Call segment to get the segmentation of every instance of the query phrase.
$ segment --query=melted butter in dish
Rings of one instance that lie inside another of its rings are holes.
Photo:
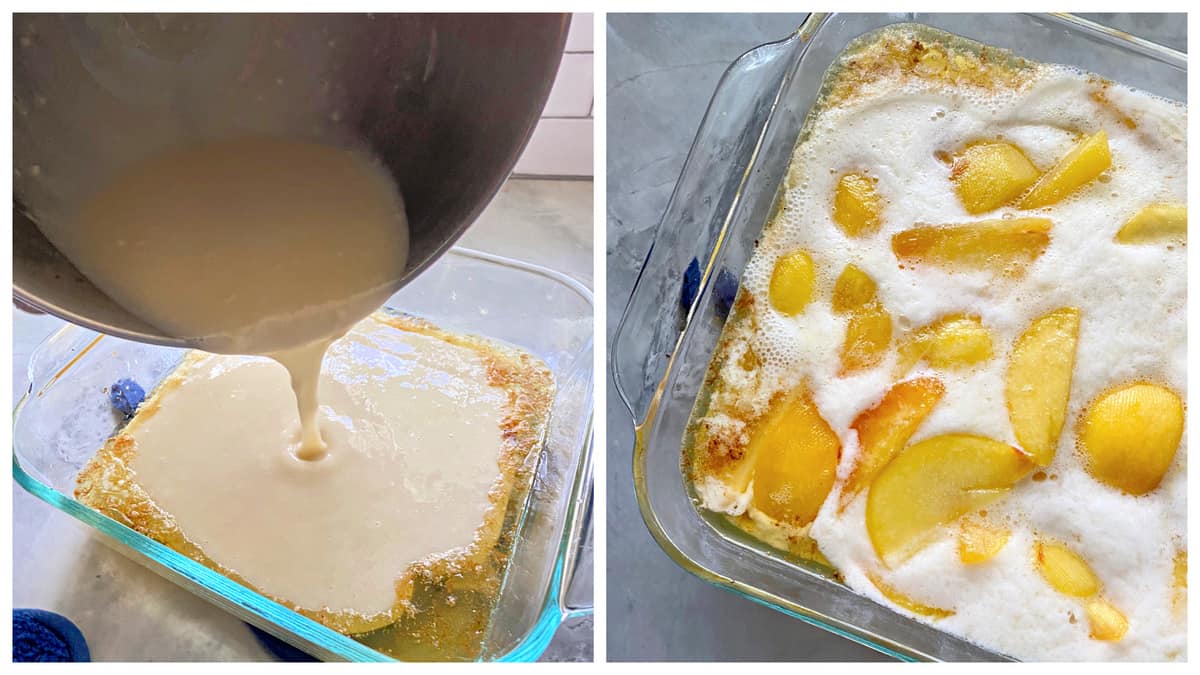
[[[540,440],[552,387],[547,370],[529,356],[480,341],[444,334],[411,319],[370,317],[330,347],[321,376],[319,422],[328,452],[316,462],[296,458],[298,424],[286,370],[270,359],[191,353],[128,425],[79,476],[81,500],[119,512],[140,529],[260,591],[348,633],[388,624],[402,614],[416,574],[453,574],[494,547],[517,468]],[[143,512],[134,506],[142,498],[154,507]],[[135,489],[122,488],[121,475],[131,478]],[[524,432],[504,434],[518,424]]]

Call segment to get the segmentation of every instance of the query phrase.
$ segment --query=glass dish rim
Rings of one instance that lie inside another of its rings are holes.
[[[868,637],[839,627],[840,620],[736,579],[728,577],[695,560],[675,545],[650,503],[646,477],[648,439],[657,419],[664,392],[676,366],[676,358],[685,339],[691,330],[702,298],[717,272],[714,263],[726,244],[734,213],[741,207],[741,198],[786,84],[786,78],[774,92],[771,110],[756,133],[757,139],[744,173],[737,184],[736,197],[722,214],[712,248],[704,253],[697,293],[686,312],[683,326],[674,340],[661,376],[657,379],[641,419],[624,383],[617,361],[638,287],[656,243],[677,196],[674,190],[667,203],[629,298],[618,322],[608,354],[608,366],[618,396],[633,422],[634,440],[632,463],[634,490],[642,520],[657,544],[669,558],[686,571],[717,587],[902,661],[918,661],[923,659],[874,641]],[[1142,55],[1186,70],[1188,54],[1069,13],[1019,13],[1050,20],[1088,35],[1123,44]],[[737,57],[723,73],[715,88],[676,184],[676,190],[687,170],[697,141],[719,92],[730,75],[745,58],[761,50],[780,48],[799,40],[801,45],[794,57],[796,63],[803,59],[809,42],[828,21],[844,13],[812,12],[789,36],[755,46]],[[920,22],[919,18],[898,18],[895,23]]]
[[[22,467],[14,439],[12,451],[14,480],[29,493],[151,561],[245,609],[263,621],[290,631],[344,660],[364,662],[399,662],[393,658],[297,613],[148,537],[80,503],[37,479]],[[538,618],[515,646],[495,660],[499,662],[528,662],[537,660],[549,645],[558,627],[566,620],[592,614],[593,607],[567,608],[563,596],[573,580],[574,567],[579,557],[574,553],[587,526],[593,481],[591,462],[593,449],[594,397],[583,426],[584,440],[573,475],[553,569]],[[455,245],[445,253],[503,266],[550,279],[577,294],[594,313],[594,294],[585,284],[567,274],[536,264]],[[44,339],[31,354],[30,367],[43,347],[69,332],[91,330],[67,322]],[[25,373],[26,389],[14,406],[11,421],[13,427],[32,395],[33,380],[28,365]]]

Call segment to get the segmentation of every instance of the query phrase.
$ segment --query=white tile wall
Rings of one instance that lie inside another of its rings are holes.
[[[589,14],[575,14],[572,18],[563,56],[556,79],[539,123],[529,143],[513,171],[519,174],[540,175],[593,176],[593,121],[592,117],[594,73],[593,50],[593,16]]]
[[[593,176],[593,120],[589,118],[552,118],[541,120],[523,155],[513,171],[520,174],[566,176]]]
[[[593,52],[593,14],[587,14],[577,14],[573,15],[566,42],[565,51],[570,52]]]
[[[587,117],[590,111],[593,95],[593,53],[565,53],[562,57],[556,79],[542,114],[543,117]]]

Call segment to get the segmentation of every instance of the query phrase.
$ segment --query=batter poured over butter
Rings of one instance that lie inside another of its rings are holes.
[[[109,181],[81,206],[74,221],[41,223],[42,231],[96,286],[122,306],[166,334],[191,341],[213,353],[272,355],[290,371],[302,423],[291,442],[300,458],[318,459],[325,451],[317,426],[317,376],[327,346],[384,302],[405,270],[409,236],[403,202],[391,178],[365,156],[343,149],[304,141],[257,138],[218,142],[187,148],[147,159]]]
[[[301,461],[291,450],[299,429],[286,371],[270,359],[192,353],[140,408],[136,417],[80,473],[76,495],[83,502],[335,629],[354,634],[392,623],[404,613],[415,582],[475,570],[494,550],[519,467],[541,439],[552,389],[549,372],[531,356],[475,338],[444,333],[414,318],[375,315],[363,321],[330,347],[320,382],[322,398],[318,424],[330,452],[320,461]]]

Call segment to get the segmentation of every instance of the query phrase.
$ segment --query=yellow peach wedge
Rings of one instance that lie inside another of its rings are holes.
[[[1180,397],[1170,390],[1151,383],[1134,383],[1105,393],[1092,403],[1083,415],[1079,436],[1079,445],[1085,459],[1085,468],[1097,480],[1132,495],[1144,495],[1157,488],[1173,461],[1179,446],[1184,426],[1184,408]]]
[[[951,370],[965,368],[989,360],[993,354],[993,346],[990,332],[982,325],[979,317],[958,314],[947,316],[916,331],[903,340],[898,348],[896,375],[901,378],[924,359],[934,368]]]
[[[853,264],[847,264],[835,283],[832,300],[832,307],[835,313],[842,314],[851,312],[875,299],[877,292],[877,286],[874,280],[863,271]]]
[[[877,191],[875,180],[860,173],[851,173],[841,177],[836,187],[832,212],[833,219],[846,235],[852,237],[859,237],[873,233],[878,230],[881,224],[882,203]]]
[[[944,394],[944,385],[935,378],[923,377],[897,383],[888,391],[877,405],[859,414],[850,426],[856,431],[861,450],[841,492],[839,500],[840,510],[844,508],[873,481],[878,472],[900,451]]]
[[[1154,203],[1143,208],[1124,224],[1115,236],[1116,242],[1124,244],[1134,244],[1164,242],[1187,243],[1187,206],[1182,203]]]
[[[1100,581],[1086,561],[1075,552],[1061,543],[1046,541],[1037,541],[1034,546],[1034,563],[1041,576],[1057,591],[1066,595],[1086,599],[1084,607],[1088,618],[1091,638],[1104,641],[1119,641],[1128,630],[1129,623],[1124,614],[1100,595],[1101,587]]]
[[[1102,598],[1098,598],[1087,601],[1085,608],[1089,622],[1091,638],[1103,641],[1118,641],[1128,632],[1129,623],[1125,615],[1110,603]]]
[[[965,564],[980,564],[988,561],[995,557],[1007,544],[1011,536],[1011,530],[1005,527],[981,522],[971,519],[967,519],[962,522],[958,542],[958,552],[960,560]]]
[[[842,375],[873,367],[881,362],[891,342],[892,328],[891,316],[879,301],[871,301],[852,312],[848,321],[844,343],[841,353]]]
[[[812,299],[815,282],[815,270],[813,262],[808,253],[802,250],[797,250],[780,257],[775,264],[769,285],[769,300],[772,307],[785,315],[796,315],[803,311]]]
[[[1027,456],[1014,447],[985,437],[963,434],[948,434],[924,440],[899,453],[879,474],[869,488],[866,509],[866,527],[876,553],[886,565],[892,566],[910,557],[935,538],[940,527],[1007,495],[1015,484],[1032,470],[1033,466]]]
[[[838,437],[823,418],[807,389],[802,388],[777,402],[753,432],[747,448],[748,456],[753,458],[753,504],[756,509],[776,520],[797,527],[806,525],[813,520],[833,486],[841,447]]]
[[[842,375],[875,366],[882,360],[891,342],[892,330],[891,316],[876,297],[877,287],[873,279],[853,264],[847,264],[835,284],[831,306],[836,314],[849,314],[844,342],[841,352]]]
[[[886,582],[875,573],[867,573],[869,581],[876,586],[883,596],[900,607],[916,614],[936,619],[942,619],[954,615],[954,611],[931,606],[920,602],[905,594]]]
[[[955,191],[967,212],[973,215],[991,211],[1010,202],[1018,197],[1037,181],[1040,173],[1020,149],[1014,145],[1003,142],[983,142],[970,145],[956,157],[951,170],[951,179],[954,183]]]
[[[1020,203],[1021,209],[1033,209],[1051,205],[1060,201],[1098,177],[1111,166],[1112,162],[1107,136],[1103,129],[1082,141],[1036,182]]]
[[[1034,550],[1035,567],[1046,581],[1057,591],[1075,597],[1088,597],[1097,593],[1100,588],[1099,581],[1087,563],[1077,554],[1062,544],[1051,542],[1040,541],[1035,543]]]
[[[931,265],[952,271],[982,269],[997,272],[1009,272],[1040,257],[1049,244],[1052,222],[1045,218],[1014,218],[982,221],[962,225],[920,226],[898,233],[892,237],[893,252],[899,260],[906,263]]]
[[[1071,385],[1080,319],[1080,310],[1068,307],[1053,311],[1035,320],[1015,342],[1005,379],[1005,392],[1010,421],[1018,442],[1040,467],[1049,465],[1055,454],[1066,415]]]

